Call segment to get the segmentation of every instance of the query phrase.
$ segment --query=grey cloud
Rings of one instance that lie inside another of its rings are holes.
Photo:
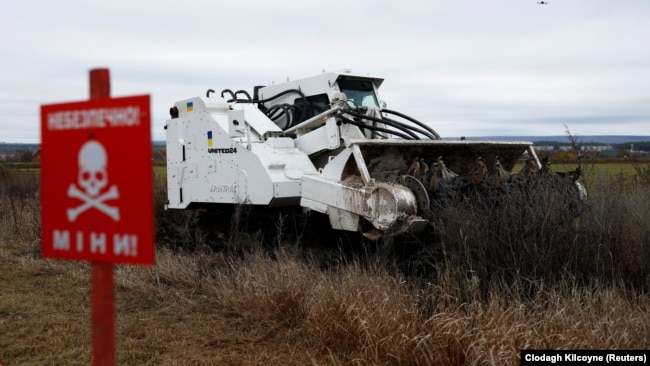
[[[95,67],[110,67],[114,95],[152,94],[154,139],[164,138],[162,127],[170,105],[176,100],[203,94],[207,88],[251,89],[256,85],[308,76],[321,71],[346,68],[387,78],[380,92],[390,107],[436,125],[442,136],[524,134],[563,134],[563,122],[590,133],[650,135],[650,105],[646,87],[650,84],[650,51],[643,36],[650,33],[650,1],[562,0],[542,7],[532,0],[396,2],[392,1],[246,1],[124,1],[60,1],[30,0],[0,4],[2,14],[9,14],[0,25],[0,57],[3,66],[0,70],[0,141],[39,142],[39,104],[87,99],[88,70]]]

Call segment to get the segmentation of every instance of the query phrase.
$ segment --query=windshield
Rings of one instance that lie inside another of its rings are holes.
[[[338,84],[341,92],[346,94],[348,103],[357,107],[364,106],[379,106],[374,90],[372,82],[368,80],[339,79]]]

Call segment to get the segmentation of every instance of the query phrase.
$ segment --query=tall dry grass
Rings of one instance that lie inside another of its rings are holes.
[[[591,198],[579,216],[568,218],[546,196],[527,196],[486,208],[472,205],[449,206],[436,222],[432,236],[398,259],[409,258],[408,266],[391,256],[401,251],[383,247],[401,243],[389,240],[355,254],[359,259],[341,258],[337,265],[324,267],[318,258],[310,258],[299,244],[277,235],[272,251],[261,244],[261,235],[243,230],[247,213],[239,213],[234,223],[242,231],[227,238],[228,245],[239,245],[247,250],[222,247],[220,251],[196,241],[188,230],[188,213],[159,210],[165,199],[164,181],[156,181],[156,228],[158,244],[155,267],[117,266],[115,279],[118,302],[118,357],[121,364],[306,364],[394,364],[475,365],[518,364],[520,349],[646,349],[650,347],[650,308],[648,254],[648,187],[621,188],[616,181],[596,179],[590,190]],[[86,265],[40,259],[37,250],[39,243],[38,185],[22,184],[20,173],[3,171],[0,193],[0,259],[4,267],[0,304],[0,333],[16,332],[24,337],[0,339],[0,364],[87,363],[89,342],[68,337],[53,345],[38,329],[77,329],[80,307],[88,315]],[[38,290],[38,282],[45,281],[66,290],[56,302],[57,292]],[[57,303],[56,319],[49,318],[48,304]],[[54,356],[48,350],[51,346],[71,349]],[[28,284],[35,290],[21,291]],[[274,221],[272,232],[281,225]]]
[[[153,298],[163,307],[175,303],[205,314],[218,312],[259,330],[263,335],[281,343],[293,343],[316,364],[499,364],[517,364],[520,349],[626,349],[647,348],[650,344],[650,302],[649,295],[627,290],[622,286],[594,283],[579,286],[568,281],[547,288],[542,282],[533,298],[518,295],[525,284],[517,282],[510,288],[492,287],[488,302],[478,297],[467,300],[461,285],[441,275],[436,283],[414,281],[387,269],[383,264],[363,265],[353,263],[335,270],[324,271],[288,250],[280,250],[273,259],[261,252],[250,253],[236,259],[198,253],[188,256],[178,256],[167,249],[158,253],[158,267],[149,270],[133,267],[122,267],[116,276],[121,289]]]

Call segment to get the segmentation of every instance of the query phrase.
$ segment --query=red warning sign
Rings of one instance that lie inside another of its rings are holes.
[[[115,263],[154,264],[154,246],[151,141],[150,122],[150,97],[146,96],[92,99],[88,101],[41,106],[41,191],[42,213],[42,255],[50,258],[85,260]]]

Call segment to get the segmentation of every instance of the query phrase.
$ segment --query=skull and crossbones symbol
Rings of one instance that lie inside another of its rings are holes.
[[[81,205],[67,210],[67,216],[70,222],[75,221],[78,216],[89,209],[94,208],[108,216],[115,221],[119,221],[120,216],[118,207],[108,205],[105,201],[119,198],[119,192],[116,185],[112,185],[104,194],[99,193],[108,185],[107,162],[107,154],[103,145],[96,141],[90,140],[81,147],[78,157],[79,170],[78,177],[78,188],[73,182],[69,187],[67,193],[68,197],[78,199],[84,202]]]

